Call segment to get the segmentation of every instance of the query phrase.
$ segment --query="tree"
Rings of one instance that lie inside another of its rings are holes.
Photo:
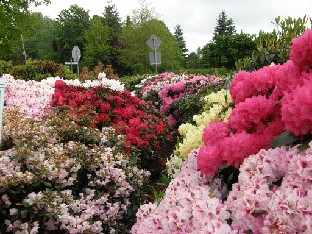
[[[237,70],[242,70],[240,69],[251,71],[270,65],[272,62],[276,64],[283,64],[289,59],[290,47],[292,43],[292,39],[296,38],[304,33],[308,29],[312,27],[312,18],[306,15],[302,18],[295,19],[295,18],[288,17],[283,20],[279,17],[275,18],[274,22],[276,29],[269,33],[261,31],[259,33],[255,38],[256,48],[253,52],[252,56],[247,57],[237,62],[236,66]]]
[[[87,66],[92,67],[96,65],[100,62],[107,64],[111,62],[111,49],[110,41],[111,37],[110,30],[107,24],[103,23],[102,17],[94,16],[90,22],[90,26],[84,33],[85,40],[84,57],[84,61]]]
[[[111,0],[109,0],[107,6],[105,6],[104,12],[103,14],[105,23],[107,24],[111,31],[117,34],[118,33],[121,31],[121,19],[114,3],[113,5]]]
[[[179,69],[182,67],[184,59],[181,52],[179,44],[166,26],[164,22],[156,19],[154,19],[136,26],[124,27],[121,36],[121,41],[122,45],[121,52],[121,60],[125,68],[129,70],[129,73],[149,73],[154,71],[154,67],[150,66],[149,62],[148,53],[152,50],[146,45],[146,41],[154,34],[163,42],[157,50],[162,53],[162,62],[159,68],[159,72],[163,71],[175,69]]]
[[[252,55],[253,50],[256,49],[256,45],[252,37],[248,34],[240,33],[240,34],[221,36],[219,35],[214,38],[214,41],[205,45],[202,50],[202,65],[205,67],[214,67],[214,68],[218,67],[235,68],[235,62],[238,60]]]
[[[153,7],[151,7],[151,3],[146,0],[139,0],[140,7],[132,11],[133,17],[132,15],[132,20],[135,25],[139,25],[143,23],[145,23],[153,19],[157,19],[158,17],[158,15]]]
[[[28,8],[30,3],[34,3],[36,5],[47,4],[51,1],[47,0],[25,0],[7,1],[1,0],[0,3],[0,59],[5,60],[14,60],[16,63],[21,61],[19,59],[21,54],[19,50],[21,47],[21,35],[31,34],[34,29],[30,21]]]
[[[121,19],[115,5],[114,4],[113,5],[111,0],[109,0],[107,5],[104,10],[103,16],[104,22],[107,26],[109,30],[110,34],[110,38],[108,42],[110,49],[109,53],[110,59],[106,62],[109,62],[117,73],[122,69],[121,66],[119,57],[120,39],[119,39],[121,31],[122,26]]]
[[[217,20],[217,25],[214,30],[214,38],[217,36],[223,36],[232,35],[236,33],[236,32],[233,20],[231,19],[232,18],[228,19],[226,14],[225,11],[222,11],[219,15],[218,19]]]
[[[74,46],[78,46],[82,52],[84,49],[85,43],[84,32],[89,28],[90,22],[89,11],[87,11],[75,4],[70,6],[69,9],[62,10],[58,16],[57,20],[58,24],[56,33],[57,37],[57,44],[58,62],[63,63],[69,60],[71,56],[71,52]]]
[[[191,52],[188,56],[187,60],[188,64],[188,68],[191,68],[196,69],[200,68],[200,59],[199,55],[195,52]]]
[[[173,29],[175,29],[174,36],[175,38],[178,42],[180,46],[182,54],[186,59],[188,50],[186,47],[186,43],[183,36],[183,30],[182,30],[180,25],[178,25]]]
[[[25,42],[25,50],[27,54],[31,59],[36,60],[56,60],[57,56],[55,49],[56,36],[55,33],[57,25],[56,21],[48,17],[43,17],[42,13],[32,13],[31,15],[33,19],[32,21],[36,29],[32,35],[24,36]]]

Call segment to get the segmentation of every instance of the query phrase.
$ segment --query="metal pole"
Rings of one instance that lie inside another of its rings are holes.
[[[154,51],[155,65],[155,69],[157,75],[157,56],[156,49],[155,47]]]
[[[157,56],[155,42],[155,37],[153,37],[154,52],[155,66],[155,74],[157,74]]]
[[[6,81],[2,80],[0,82],[0,147],[1,145],[2,128],[2,117],[3,113],[4,101],[4,92],[5,82]]]

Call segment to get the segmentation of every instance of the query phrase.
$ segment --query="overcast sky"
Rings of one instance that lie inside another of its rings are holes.
[[[182,28],[185,41],[189,52],[196,51],[197,47],[202,47],[211,40],[216,22],[221,11],[224,10],[228,18],[232,18],[237,32],[243,31],[244,33],[257,34],[261,30],[267,32],[271,32],[275,26],[271,23],[277,16],[281,16],[282,20],[289,16],[293,18],[301,18],[305,15],[312,17],[312,0],[216,0],[157,0],[153,1],[149,0],[150,5],[164,22],[173,34],[175,26],[179,24]],[[62,9],[68,9],[70,5],[76,4],[84,9],[89,11],[90,16],[97,15],[102,15],[107,4],[107,0],[51,0],[50,6],[31,7],[32,11],[37,11],[42,12],[44,16],[48,16],[55,19]],[[132,15],[132,10],[136,9],[140,7],[138,0],[112,0],[123,21],[127,15]]]

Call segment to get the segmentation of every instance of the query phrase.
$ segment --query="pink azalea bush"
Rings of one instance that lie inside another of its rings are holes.
[[[224,163],[238,168],[245,158],[252,154],[256,153],[261,149],[271,149],[270,142],[279,135],[287,130],[296,136],[304,136],[311,133],[312,129],[312,77],[310,68],[312,67],[312,56],[310,52],[312,49],[312,30],[307,30],[301,37],[294,39],[291,47],[290,60],[282,65],[276,65],[272,67],[265,67],[259,70],[251,72],[241,71],[235,75],[230,86],[230,92],[235,106],[229,118],[226,128],[226,133],[223,126],[218,134],[213,122],[204,129],[203,138],[205,145],[200,151],[198,158],[198,167],[205,176],[209,179],[216,173],[218,168]],[[217,142],[213,139],[217,136]]]
[[[131,233],[136,234],[143,234],[150,233],[169,234],[196,233],[200,234],[215,233],[224,233],[230,234],[238,232],[232,229],[227,223],[226,219],[231,215],[227,210],[227,206],[223,205],[221,200],[215,197],[220,197],[220,191],[216,190],[213,193],[209,191],[210,187],[206,184],[206,179],[202,177],[197,169],[197,158],[198,150],[193,150],[190,154],[188,159],[174,179],[170,183],[163,198],[159,204],[153,204],[151,203],[141,206],[137,214],[137,222],[132,228]],[[220,183],[218,188],[221,190]]]
[[[175,113],[170,113],[170,105],[175,102],[187,95],[197,93],[207,88],[213,84],[217,84],[222,80],[215,76],[211,76],[207,77],[203,76],[195,76],[191,75],[190,79],[180,81],[176,83],[172,83],[167,85],[161,90],[159,95],[161,102],[160,111],[166,115],[168,119],[168,121],[171,126],[175,126],[176,122],[176,118]]]
[[[190,79],[190,76],[182,74],[183,75],[178,75],[174,73],[170,72],[166,72],[157,75],[148,79],[142,80],[140,84],[135,87],[140,88],[140,93],[143,98],[144,98],[149,95],[147,94],[152,91],[156,91],[158,93],[167,85],[172,83],[176,83],[183,80],[187,80]]]
[[[39,82],[30,80],[30,81],[19,80],[15,80],[12,76],[8,75],[4,75],[0,78],[5,80],[5,97],[4,101],[6,106],[11,107],[18,107],[21,112],[29,116],[33,116],[39,118],[45,114],[49,113],[50,109],[50,103],[52,96],[54,92],[54,88],[44,83]]]
[[[247,157],[240,168],[239,181],[235,184],[225,204],[231,212],[232,227],[239,230],[241,234],[251,230],[253,234],[264,233],[308,233],[312,232],[312,201],[312,143],[310,143],[309,149],[300,152],[297,148],[288,148],[284,147],[266,150],[261,150],[258,154]]]

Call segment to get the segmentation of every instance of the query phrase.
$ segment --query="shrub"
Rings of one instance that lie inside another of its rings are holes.
[[[20,79],[28,81],[28,80],[32,80],[39,81],[48,77],[54,77],[58,76],[62,77],[66,79],[73,79],[77,78],[77,75],[73,74],[65,65],[59,64],[52,61],[32,61],[30,62],[29,62],[25,65],[14,66],[11,71],[10,74],[16,78],[14,79]]]
[[[119,80],[118,75],[114,74],[114,69],[112,69],[112,65],[106,65],[106,68],[105,65],[103,63],[99,62],[97,66],[96,65],[92,71],[90,71],[89,72],[88,67],[85,66],[83,67],[81,72],[80,73],[79,78],[81,81],[90,80],[98,80],[100,72],[101,73],[105,73],[105,77],[107,76],[108,80],[109,79]]]
[[[221,79],[217,77],[211,76],[213,77],[198,76],[200,77],[192,76],[191,75],[190,79],[180,81],[176,83],[172,83],[167,85],[161,90],[160,94],[161,104],[160,111],[166,115],[168,119],[169,124],[172,126],[176,126],[179,113],[176,113],[176,110],[172,108],[170,109],[171,105],[175,102],[184,97],[191,94],[203,92],[211,86],[215,85],[217,86]]]
[[[272,67],[265,67],[256,71],[251,72],[241,71],[235,75],[230,87],[230,92],[235,105],[226,127],[223,126],[218,133],[211,125],[204,129],[204,135],[211,136],[204,139],[205,146],[201,148],[198,158],[198,167],[207,178],[211,178],[215,174],[218,167],[225,163],[238,168],[245,158],[252,154],[256,154],[261,149],[268,149],[272,146],[278,146],[282,143],[302,143],[310,139],[312,130],[311,119],[311,97],[312,93],[311,84],[312,79],[311,72],[312,62],[310,52],[312,43],[312,30],[307,30],[302,36],[293,40],[293,44],[290,49],[291,59],[282,65],[276,65]],[[271,144],[271,141],[284,132],[285,135],[280,136],[286,138],[277,145]],[[216,138],[216,141],[210,140]]]
[[[115,129],[117,133],[125,135],[123,146],[125,151],[132,154],[137,157],[143,167],[151,171],[153,175],[157,175],[164,167],[164,160],[163,155],[159,155],[158,152],[161,147],[166,141],[170,141],[171,135],[169,127],[161,113],[150,103],[143,102],[137,96],[132,96],[130,92],[126,90],[122,91],[117,91],[101,86],[86,88],[79,86],[69,86],[59,79],[56,83],[56,89],[52,99],[51,105],[59,107],[66,106],[80,110],[76,117],[81,124],[86,124],[79,119],[86,116],[92,119],[91,126],[101,129],[105,127],[111,126]]]
[[[83,126],[76,123],[74,115],[69,114],[68,110],[64,109],[56,114],[47,116],[44,122],[40,122],[30,117],[24,116],[16,110],[4,110],[2,148],[0,159],[0,215],[1,219],[0,232],[54,233],[61,231],[71,233],[107,233],[115,231],[119,233],[127,233],[135,219],[134,215],[139,205],[145,201],[144,197],[147,179],[149,172],[140,169],[132,159],[123,155],[119,141],[123,136],[117,134],[112,128],[104,128],[100,130]]]
[[[12,70],[13,66],[12,61],[8,61],[0,60],[0,76],[2,76],[4,74],[10,74]]]

